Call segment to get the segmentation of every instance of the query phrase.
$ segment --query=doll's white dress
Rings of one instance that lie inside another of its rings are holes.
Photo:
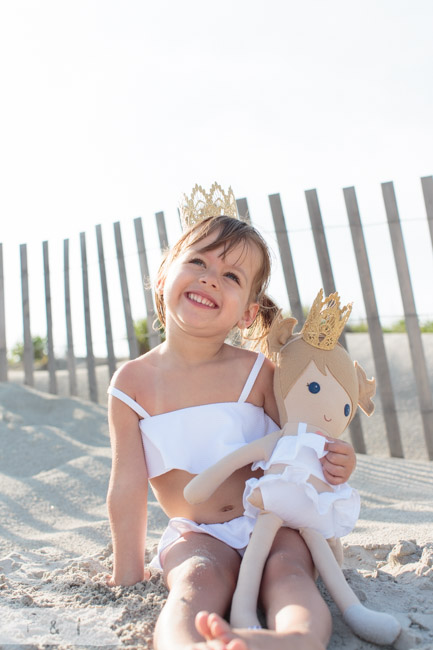
[[[332,487],[324,477],[320,459],[328,452],[324,449],[327,439],[322,435],[306,431],[306,423],[300,423],[297,435],[283,435],[278,441],[269,460],[253,463],[252,470],[261,469],[266,470],[273,465],[285,464],[284,472],[277,474],[266,474],[258,479],[252,478],[247,481],[243,499],[246,517],[256,517],[261,511],[249,502],[248,498],[254,489],[259,487],[262,495],[265,510],[273,512],[283,520],[285,526],[296,529],[307,527],[318,531],[327,539],[334,537],[341,537],[352,531],[359,516],[360,506],[360,498],[358,492],[347,483]],[[307,481],[311,474],[329,485],[332,490],[319,493],[312,484]]]

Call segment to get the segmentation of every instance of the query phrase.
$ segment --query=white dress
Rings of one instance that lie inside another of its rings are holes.
[[[279,439],[269,460],[256,462],[252,465],[253,470],[260,468],[266,470],[273,465],[282,463],[286,466],[281,474],[266,474],[260,478],[252,478],[247,481],[243,499],[246,516],[254,518],[261,512],[247,500],[249,496],[255,488],[259,487],[262,495],[265,510],[277,514],[283,521],[285,526],[296,529],[307,527],[319,531],[326,539],[345,536],[353,529],[359,516],[360,506],[360,498],[358,492],[347,483],[332,487],[324,477],[320,459],[327,453],[324,449],[327,440],[324,436],[306,431],[306,424],[300,423],[297,436],[284,435]],[[329,485],[332,490],[319,493],[312,484],[307,481],[312,474]]]
[[[173,469],[180,469],[196,475],[230,453],[257,439],[279,430],[277,426],[262,408],[246,401],[261,369],[265,358],[263,354],[259,353],[239,397],[236,402],[213,403],[185,408],[170,412],[152,416],[139,404],[129,396],[111,385],[107,392],[131,407],[141,418],[139,422],[149,479],[157,477]],[[205,533],[218,539],[242,553],[248,542],[256,520],[243,515],[225,522],[210,524],[201,524],[182,517],[171,518],[159,542],[157,556],[151,561],[151,566],[161,568],[164,554],[174,543],[180,537],[190,532]]]

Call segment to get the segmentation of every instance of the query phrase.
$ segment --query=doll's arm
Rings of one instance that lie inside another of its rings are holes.
[[[192,504],[202,503],[207,500],[224,481],[235,471],[256,461],[269,459],[278,440],[283,433],[279,430],[264,437],[249,443],[229,454],[193,478],[187,485],[184,490],[184,496],[187,501]]]

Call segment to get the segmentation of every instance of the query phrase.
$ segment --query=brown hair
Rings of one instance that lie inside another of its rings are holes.
[[[211,235],[217,234],[215,240],[203,248],[203,253],[223,246],[222,257],[226,256],[230,250],[242,245],[244,250],[254,244],[262,254],[262,263],[253,279],[250,300],[259,304],[259,310],[255,321],[248,330],[242,331],[242,339],[252,342],[254,346],[261,344],[265,352],[267,349],[265,339],[272,322],[278,312],[276,305],[265,293],[270,279],[271,263],[270,251],[264,239],[254,227],[244,221],[223,215],[216,217],[209,217],[187,229],[172,248],[166,251],[159,268],[156,279],[155,302],[160,326],[164,327],[166,322],[165,307],[162,292],[158,289],[165,281],[170,264],[186,249],[196,244]]]

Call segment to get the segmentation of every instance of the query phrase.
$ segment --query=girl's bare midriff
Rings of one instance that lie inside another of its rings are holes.
[[[150,480],[153,491],[160,505],[168,517],[184,517],[199,523],[221,523],[242,515],[244,511],[242,496],[246,479],[253,477],[257,478],[262,475],[262,470],[251,472],[251,466],[247,466],[234,472],[212,496],[206,502],[195,505],[189,504],[183,497],[184,488],[194,475],[182,470],[173,470]]]

